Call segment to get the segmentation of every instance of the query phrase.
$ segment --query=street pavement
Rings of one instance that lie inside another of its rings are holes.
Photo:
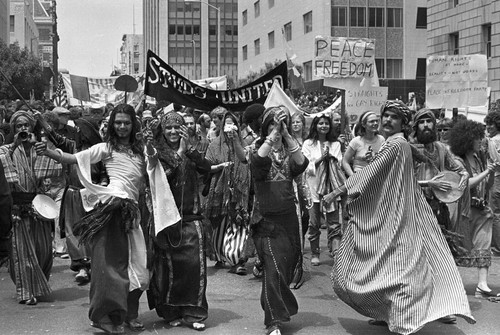
[[[16,299],[15,288],[5,267],[0,269],[0,335],[13,334],[104,334],[91,326],[88,317],[88,297],[89,285],[78,286],[74,279],[75,273],[69,269],[69,260],[55,258],[54,266],[50,282],[53,292],[49,300],[39,302],[35,307],[18,304]],[[300,289],[294,291],[299,303],[299,313],[292,317],[291,322],[285,324],[282,331],[283,335],[296,335],[305,334],[318,335],[327,334],[376,335],[391,334],[386,327],[367,325],[368,318],[360,315],[338,299],[332,288],[330,278],[333,261],[325,252],[321,256],[321,265],[317,267],[308,266],[306,274],[308,279]],[[207,297],[209,305],[209,317],[206,322],[205,335],[246,334],[265,334],[260,299],[261,281],[251,274],[253,259],[248,262],[249,275],[243,276],[228,273],[228,269],[215,269],[212,261],[208,261],[208,282]],[[472,325],[460,318],[455,326],[432,322],[417,333],[423,335],[462,335],[467,334],[500,335],[500,304],[474,297],[477,270],[473,268],[460,268],[472,312],[478,323]],[[144,322],[146,329],[139,334],[195,334],[197,331],[187,328],[173,328],[161,320],[154,311],[149,311],[145,293],[141,299],[139,319]],[[500,291],[500,258],[494,258],[490,273],[490,286]],[[321,249],[326,251],[325,231],[322,231]],[[309,265],[310,251],[306,248],[306,260]],[[135,333],[126,329],[128,334]]]

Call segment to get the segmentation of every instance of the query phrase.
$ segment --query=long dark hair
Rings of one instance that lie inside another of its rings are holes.
[[[448,143],[450,147],[451,152],[456,155],[462,158],[465,158],[466,154],[472,151],[474,147],[474,140],[480,139],[484,139],[484,132],[485,128],[483,124],[470,120],[461,120],[456,123],[448,132]]]
[[[138,137],[135,135],[141,132],[141,126],[136,116],[134,109],[131,105],[125,104],[118,104],[113,110],[110,115],[107,134],[104,141],[108,142],[112,149],[119,151],[118,146],[117,135],[114,126],[116,115],[120,113],[129,115],[132,123],[132,130],[129,139],[129,143],[131,144],[131,148],[134,153],[143,156],[143,146],[142,137]]]
[[[320,120],[325,118],[328,122],[330,126],[329,131],[326,135],[326,141],[333,142],[337,141],[338,134],[337,133],[334,128],[331,117],[327,115],[321,115],[315,117],[312,122],[310,128],[307,138],[313,140],[313,142],[315,142],[319,140],[319,135],[317,129],[317,124],[318,126]]]

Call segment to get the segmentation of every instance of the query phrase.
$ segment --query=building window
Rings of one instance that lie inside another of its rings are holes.
[[[417,60],[416,79],[425,79],[426,77],[426,58],[418,58]]]
[[[51,30],[49,29],[40,28],[39,31],[39,40],[42,41],[49,41],[51,40],[50,33],[51,35]]]
[[[403,78],[403,63],[402,59],[387,59],[387,79],[399,79]]]
[[[491,58],[491,24],[486,24],[488,25],[483,25],[482,29],[483,31],[483,43],[485,51],[487,58]]]
[[[450,54],[454,55],[458,55],[459,53],[459,33],[457,32],[458,33],[453,33],[449,35],[449,42],[450,50]]]
[[[351,7],[350,10],[350,26],[355,27],[365,27],[366,25],[366,8],[364,7]]]
[[[420,7],[418,8],[417,9],[417,15],[416,28],[419,29],[426,29],[427,27],[427,8],[425,7]]]
[[[273,49],[275,46],[275,35],[273,30],[272,32],[268,33],[268,47],[269,49]]]
[[[248,56],[248,52],[247,45],[246,45],[242,47],[242,50],[243,60],[247,60]]]
[[[312,79],[312,61],[307,62],[303,63],[303,73],[304,81],[311,81]]]
[[[377,72],[379,78],[385,78],[385,64],[384,59],[376,58],[375,61]]]
[[[242,25],[245,26],[247,23],[248,17],[247,10],[244,10],[242,13],[242,23],[243,21]]]
[[[312,15],[312,11],[309,12],[303,15],[304,29],[304,34],[306,34],[312,31],[313,30]]]
[[[284,25],[284,36],[286,41],[291,41],[292,39],[292,23],[290,22]]]
[[[274,7],[275,1],[273,0],[268,0],[268,8],[273,8]]]
[[[254,3],[254,8],[255,18],[259,17],[260,15],[260,0]]]
[[[15,17],[14,15],[10,15],[10,32],[15,32]]]
[[[177,28],[177,35],[183,35],[184,33],[184,26],[180,25],[178,25]]]
[[[369,8],[369,27],[383,27],[384,25],[384,8]]]
[[[459,4],[459,0],[449,0],[449,7],[452,8],[457,7]]]
[[[347,7],[332,6],[331,14],[332,16],[332,26],[340,27],[344,27],[348,25],[346,20],[347,14]]]
[[[255,54],[256,56],[260,54],[260,39],[256,39],[254,42],[254,46]]]
[[[403,27],[403,13],[402,8],[387,8],[387,27]]]

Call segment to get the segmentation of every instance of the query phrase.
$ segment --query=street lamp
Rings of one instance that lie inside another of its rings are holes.
[[[220,58],[221,49],[220,45],[221,41],[221,37],[220,32],[221,34],[220,14],[220,8],[213,5],[205,1],[201,0],[185,0],[185,2],[196,2],[205,4],[210,7],[216,10],[217,12],[217,30],[218,28],[217,37],[217,76],[220,76],[220,72],[221,62],[220,64],[221,56]]]

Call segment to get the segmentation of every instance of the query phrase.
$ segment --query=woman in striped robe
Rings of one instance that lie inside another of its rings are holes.
[[[410,113],[407,107],[399,101],[387,101],[381,108],[381,129],[387,140],[372,162],[348,179],[344,187],[334,191],[334,195],[347,191],[350,217],[335,262],[332,274],[333,289],[341,299],[361,314],[375,319],[373,324],[387,324],[391,332],[402,334],[415,333],[427,323],[452,314],[462,317],[471,323],[476,322],[472,316],[461,278],[439,226],[414,177],[411,149],[402,132],[403,127],[408,124]]]

